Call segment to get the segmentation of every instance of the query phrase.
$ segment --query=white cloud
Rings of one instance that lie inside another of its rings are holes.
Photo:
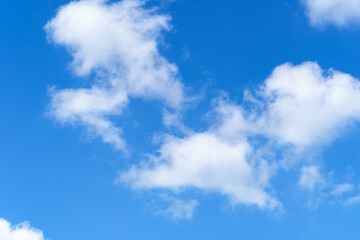
[[[337,26],[342,26],[347,25],[350,23],[360,23],[360,0],[302,0],[306,6],[307,14],[310,20],[313,25],[319,26],[327,24],[333,24]]]
[[[240,136],[235,136],[228,131],[228,123],[238,118],[237,113],[229,113],[227,109],[237,108],[220,101],[217,110],[220,119],[221,118],[222,124],[211,127],[207,132],[192,133],[184,138],[168,137],[165,142],[161,147],[157,156],[152,156],[151,161],[137,167],[134,167],[127,172],[121,173],[118,180],[129,184],[135,189],[151,189],[156,188],[177,191],[185,190],[188,188],[194,188],[202,190],[206,192],[216,192],[229,197],[233,204],[255,205],[261,208],[265,208],[272,209],[280,207],[280,203],[264,190],[269,185],[268,181],[272,173],[272,168],[264,161],[256,159],[252,154],[252,149],[246,139],[246,135]]]
[[[263,134],[269,138],[273,139],[282,144],[290,144],[300,150],[320,146],[324,144],[329,143],[338,137],[340,133],[355,121],[360,120],[360,105],[353,103],[360,102],[360,82],[350,75],[336,71],[331,69],[327,72],[323,72],[319,65],[313,62],[306,62],[296,66],[287,63],[277,67],[261,88],[260,95],[262,96],[261,103],[261,116],[257,119],[254,127],[258,133]]]
[[[121,137],[120,139],[121,130],[115,126],[111,121],[107,119],[107,115],[121,114],[123,108],[128,101],[126,93],[121,90],[107,90],[96,87],[89,89],[67,89],[58,91],[53,88],[50,92],[52,96],[52,101],[50,105],[50,110],[52,115],[55,116],[56,120],[62,123],[72,123],[81,124],[85,126],[96,135],[100,136],[104,142],[112,144],[118,149],[125,149],[125,143]]]
[[[28,223],[23,223],[16,226],[12,226],[9,222],[4,219],[0,219],[0,240],[45,240],[43,234],[40,230],[36,229],[30,227]]]
[[[186,200],[188,201],[181,200],[171,196],[165,195],[161,197],[170,204],[168,208],[159,212],[163,214],[167,215],[176,220],[188,219],[192,219],[193,217],[194,212],[195,208],[199,205],[198,201],[194,200]]]
[[[300,187],[306,190],[310,190],[311,191],[317,188],[319,188],[323,187],[326,183],[326,182],[322,175],[320,171],[320,168],[317,166],[311,165],[313,166],[310,166],[302,167],[301,172],[300,178],[298,183]]]
[[[73,57],[72,68],[77,75],[82,76],[96,73],[96,81],[91,88],[55,90],[50,91],[52,102],[50,106],[50,112],[59,122],[79,123],[88,127],[96,134],[102,137],[105,142],[112,143],[118,148],[124,148],[124,142],[119,135],[121,130],[112,123],[108,117],[112,115],[120,115],[122,110],[127,104],[130,97],[141,97],[147,99],[158,99],[164,101],[169,107],[179,108],[184,101],[183,87],[178,76],[176,65],[169,63],[160,53],[158,47],[162,31],[171,29],[169,25],[170,16],[158,14],[155,9],[147,9],[143,7],[144,1],[136,0],[125,0],[113,3],[101,0],[83,0],[70,3],[61,7],[54,18],[47,23],[45,27],[49,40],[55,43],[66,47]]]

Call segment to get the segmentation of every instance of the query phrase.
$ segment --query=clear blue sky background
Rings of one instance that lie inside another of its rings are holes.
[[[47,43],[44,26],[55,14],[56,8],[68,2],[61,0],[1,0],[0,7],[0,216],[15,224],[29,219],[31,225],[44,231],[45,236],[53,240],[183,239],[358,239],[360,234],[360,205],[344,206],[335,199],[321,201],[313,206],[307,206],[311,195],[295,190],[299,173],[291,170],[277,175],[272,182],[284,207],[284,213],[275,213],[254,207],[230,206],[226,198],[215,194],[196,194],[200,204],[195,211],[193,219],[179,221],[154,213],[154,208],[159,207],[154,193],[150,191],[132,191],[125,186],[113,184],[118,172],[139,161],[142,155],[157,149],[151,142],[152,134],[163,130],[161,122],[161,106],[156,102],[133,101],[119,120],[131,150],[130,158],[97,139],[89,140],[82,127],[63,127],[45,114],[49,102],[48,87],[54,85],[60,88],[86,86],[86,80],[73,75],[68,66],[72,58],[63,47]],[[202,129],[202,117],[208,110],[210,99],[217,95],[219,89],[228,92],[231,99],[240,103],[245,89],[253,89],[267,77],[275,67],[286,62],[297,64],[308,60],[318,62],[324,69],[333,68],[360,78],[360,27],[338,27],[313,28],[304,14],[304,7],[296,0],[269,1],[265,0],[239,1],[230,0],[214,1],[201,0],[193,1],[180,0],[163,6],[160,10],[172,16],[172,31],[165,33],[164,40],[168,46],[160,50],[170,61],[178,64],[183,83],[194,92],[206,91],[204,99],[186,113],[185,123],[195,129]],[[352,174],[351,180],[355,185],[359,182],[360,158],[360,130],[356,127],[324,150],[320,157],[327,172],[333,171],[333,179],[341,183]],[[189,52],[189,58],[184,57],[185,50]],[[157,1],[150,4],[159,5]]]

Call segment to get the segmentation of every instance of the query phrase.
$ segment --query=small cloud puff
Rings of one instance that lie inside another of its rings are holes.
[[[307,12],[309,18],[312,25],[317,26],[321,26],[331,24],[333,24],[340,27],[348,25],[352,23],[360,23],[360,0],[302,0],[305,5]]]
[[[26,222],[20,224],[16,226],[12,226],[9,222],[4,219],[0,219],[0,240],[45,240],[43,234],[40,230],[30,227],[30,225]]]

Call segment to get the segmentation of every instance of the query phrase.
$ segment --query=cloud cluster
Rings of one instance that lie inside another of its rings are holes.
[[[315,149],[333,141],[355,121],[360,120],[360,106],[352,103],[360,101],[360,82],[351,76],[334,70],[324,72],[315,62],[306,62],[296,66],[287,63],[277,67],[259,88],[254,98],[250,93],[245,94],[247,101],[247,108],[228,101],[219,100],[215,109],[216,113],[212,124],[206,132],[192,132],[182,138],[170,136],[165,139],[157,154],[153,155],[149,160],[120,174],[119,180],[129,184],[136,189],[169,189],[175,192],[188,188],[194,188],[209,192],[217,192],[228,197],[236,204],[256,205],[261,208],[274,209],[281,206],[277,199],[266,191],[270,185],[270,179],[279,166],[276,159],[263,157],[260,153],[266,151],[281,152],[287,150],[300,155],[310,149]],[[302,167],[299,183],[301,187],[310,190],[325,182],[316,166]],[[347,190],[340,188],[336,192]]]
[[[166,15],[158,14],[155,9],[147,9],[143,7],[144,2],[139,0],[125,0],[114,3],[108,3],[102,0],[84,0],[70,3],[61,7],[54,18],[49,21],[45,27],[49,41],[66,47],[73,57],[72,68],[77,75],[81,76],[95,74],[96,78],[95,83],[89,88],[55,90],[53,87],[50,91],[52,99],[50,106],[50,112],[59,122],[81,124],[87,127],[94,133],[102,138],[104,142],[111,143],[117,148],[125,149],[125,142],[120,136],[122,130],[109,120],[109,116],[120,114],[131,98],[157,99],[164,102],[168,106],[172,108],[179,108],[184,101],[183,87],[177,72],[177,66],[167,61],[159,52],[159,43],[162,31],[170,29],[169,23],[170,17]]]
[[[360,0],[302,0],[306,7],[308,16],[312,24],[316,26],[320,26],[329,24],[333,24],[337,26],[343,26],[347,25],[351,23],[360,23]]]
[[[278,159],[270,155],[292,150],[297,156],[332,142],[353,123],[360,120],[360,105],[354,104],[360,101],[360,81],[351,76],[331,69],[325,72],[315,62],[307,62],[295,66],[289,63],[277,66],[255,93],[246,92],[243,106],[223,98],[216,99],[215,108],[211,110],[213,118],[208,129],[202,131],[190,130],[180,121],[179,114],[165,111],[163,122],[165,126],[174,126],[181,129],[185,136],[166,136],[157,152],[141,163],[119,174],[118,182],[126,183],[135,189],[162,189],[179,192],[189,189],[196,189],[206,192],[218,193],[228,197],[233,204],[253,205],[263,209],[280,209],[282,204],[276,199],[276,192],[271,186],[271,177],[275,175],[279,168]],[[73,57],[72,68],[77,75],[82,76],[94,74],[95,78],[94,84],[88,88],[58,90],[54,88],[50,89],[51,98],[50,111],[57,121],[64,123],[82,124],[104,140],[119,149],[126,149],[126,144],[121,135],[121,129],[110,120],[110,116],[119,116],[132,98],[156,99],[162,101],[166,107],[179,110],[187,99],[176,66],[164,58],[159,51],[159,43],[162,31],[170,29],[169,23],[170,17],[144,7],[144,2],[139,0],[128,0],[112,3],[102,0],[83,0],[70,3],[60,8],[55,16],[45,27],[49,38],[52,42],[66,47]],[[332,8],[321,8],[332,1],[305,1],[309,10],[309,15],[315,25],[335,18],[325,12]],[[301,170],[300,186],[311,189],[322,180],[317,167],[306,167]],[[189,218],[197,203],[177,200],[167,211],[176,218]],[[341,186],[336,192],[348,191],[346,186]],[[357,1],[347,1],[352,3],[355,10]]]
[[[9,222],[4,219],[0,219],[0,240],[45,240],[43,234],[40,230],[36,229],[30,227],[28,223],[23,223],[16,226],[12,226]]]

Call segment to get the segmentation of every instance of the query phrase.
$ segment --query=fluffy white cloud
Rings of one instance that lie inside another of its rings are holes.
[[[0,219],[0,240],[45,240],[43,234],[40,230],[36,229],[30,227],[28,223],[23,223],[16,226],[12,226],[9,222],[4,219]]]
[[[52,98],[50,106],[50,111],[56,119],[64,123],[79,123],[89,127],[91,131],[102,137],[105,142],[112,143],[118,148],[124,148],[124,142],[118,134],[122,131],[110,121],[108,116],[121,114],[123,107],[127,105],[129,97],[141,97],[147,99],[158,99],[163,101],[172,108],[179,108],[184,101],[183,87],[178,77],[176,65],[169,63],[159,52],[158,45],[162,30],[170,29],[169,22],[170,16],[158,14],[154,9],[147,9],[143,7],[144,1],[136,0],[125,0],[113,3],[102,0],[84,0],[75,1],[61,7],[54,18],[47,23],[45,27],[49,40],[55,43],[66,47],[73,57],[71,66],[77,75],[82,76],[92,73],[96,74],[95,84],[90,88],[55,90],[50,91]]]
[[[296,66],[289,64],[285,64],[276,68],[261,88],[261,116],[257,119],[254,127],[257,132],[277,141],[282,144],[290,144],[301,150],[311,147],[328,143],[334,140],[343,130],[354,122],[360,120],[360,105],[355,103],[360,102],[360,81],[351,76],[331,69],[324,73],[317,63],[311,62],[307,62]]]
[[[313,166],[309,166],[303,167],[302,166],[301,173],[298,184],[302,188],[308,190],[314,190],[316,188],[320,188],[324,186],[326,182],[322,175],[320,171],[320,168],[317,166],[311,165]]]
[[[107,119],[107,115],[121,114],[123,108],[128,101],[126,93],[122,89],[116,90],[112,89],[108,90],[97,87],[94,87],[90,89],[67,89],[58,91],[54,89],[51,90],[52,100],[50,107],[51,114],[56,117],[57,121],[64,123],[70,123],[81,124],[85,126],[93,133],[100,136],[104,142],[112,144],[118,149],[122,149],[125,150],[125,141],[120,137],[121,133],[121,130],[115,126],[111,121]]]
[[[308,16],[310,20],[313,25],[318,25],[333,24],[338,26],[342,26],[351,23],[360,23],[360,0],[302,0],[306,7]]]
[[[127,172],[120,174],[119,181],[129,183],[134,189],[150,189],[155,188],[166,189],[170,189],[174,191],[180,191],[189,188],[195,188],[210,192],[217,192],[229,197],[234,204],[256,205],[261,208],[273,209],[280,206],[277,200],[272,197],[264,190],[268,185],[268,180],[271,174],[272,169],[263,161],[255,159],[252,155],[252,148],[246,140],[246,135],[241,136],[228,132],[228,128],[229,122],[238,119],[237,112],[229,114],[228,109],[234,109],[238,108],[220,101],[217,112],[223,123],[218,126],[213,126],[209,131],[198,133],[193,133],[184,138],[168,137],[160,148],[158,156],[152,156],[151,161],[138,167],[134,167]]]

